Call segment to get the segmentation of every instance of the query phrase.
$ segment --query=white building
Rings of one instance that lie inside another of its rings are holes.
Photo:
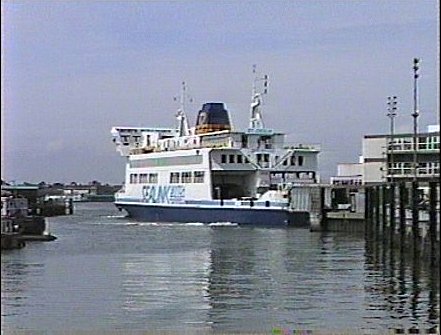
[[[414,147],[413,134],[409,133],[394,134],[392,142],[390,134],[374,135],[365,135],[362,142],[362,155],[359,163],[345,164],[338,164],[338,175],[331,178],[331,184],[337,184],[356,185],[361,181],[362,184],[369,184],[385,182],[390,180],[401,181],[409,181],[413,179],[415,173],[414,164]],[[439,125],[432,125],[428,127],[426,132],[417,134],[417,152],[416,157],[417,161],[416,176],[419,181],[428,181],[440,177],[440,131]]]
[[[364,170],[363,159],[361,155],[358,163],[344,163],[338,164],[337,169],[337,176],[331,177],[331,184],[336,185],[359,185],[363,184],[363,173],[364,175],[363,168]]]

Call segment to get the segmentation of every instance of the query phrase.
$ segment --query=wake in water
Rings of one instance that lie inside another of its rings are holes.
[[[91,222],[88,224],[97,225],[112,225],[135,226],[147,226],[170,227],[192,227],[196,226],[207,227],[237,227],[238,225],[237,223],[229,222],[222,222],[204,223],[200,222],[178,223],[154,222],[122,221],[120,219],[128,218],[125,216],[105,216],[105,218],[110,219],[118,219],[114,221],[111,220],[107,221],[99,221]]]
[[[101,217],[110,218],[125,218],[128,216],[126,215],[106,215],[108,216],[103,216]]]
[[[236,227],[239,225],[236,223],[228,222],[224,222],[204,223],[200,222],[178,223],[172,223],[150,222],[128,222],[124,225],[131,226],[150,226],[171,227],[191,227],[195,226],[210,227]]]

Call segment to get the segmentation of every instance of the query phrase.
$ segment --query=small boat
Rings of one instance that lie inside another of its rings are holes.
[[[3,191],[2,190],[1,205],[2,234],[14,235],[16,239],[24,241],[25,240],[51,240],[52,238],[47,236],[49,235],[46,230],[46,221],[44,216],[36,215],[31,215],[27,199],[19,196],[14,196]]]

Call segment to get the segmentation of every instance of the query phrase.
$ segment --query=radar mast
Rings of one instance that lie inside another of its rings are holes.
[[[192,102],[192,98],[186,93],[186,84],[184,80],[182,83],[181,90],[181,94],[179,98],[180,108],[177,110],[176,117],[178,121],[177,130],[177,136],[181,137],[184,136],[189,136],[190,134],[189,126],[187,117],[185,111],[186,104],[186,100],[189,99],[189,102]],[[174,100],[177,101],[179,97],[175,97]]]
[[[250,105],[250,117],[249,128],[254,129],[260,129],[264,128],[262,109],[262,105],[263,101],[262,96],[268,93],[268,75],[258,76],[256,73],[256,65],[253,65],[253,73],[255,76],[253,83],[251,104]],[[261,93],[258,89],[258,83],[263,81],[263,90]]]

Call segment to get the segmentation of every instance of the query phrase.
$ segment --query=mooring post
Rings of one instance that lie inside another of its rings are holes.
[[[320,217],[321,221],[320,222],[321,228],[323,231],[327,231],[327,210],[325,204],[325,194],[326,190],[325,187],[320,187]]]
[[[365,200],[365,233],[366,237],[371,235],[372,227],[372,202],[371,189],[370,187],[366,187],[364,188]]]
[[[381,188],[382,192],[381,193],[381,197],[382,205],[381,203],[382,211],[382,236],[383,242],[386,242],[387,240],[387,233],[386,235],[387,229],[387,185],[383,184]]]
[[[413,244],[414,254],[419,253],[420,242],[419,229],[419,216],[418,201],[419,203],[418,194],[418,182],[413,180],[412,185],[412,226]]]
[[[379,236],[380,220],[380,210],[379,212],[380,204],[380,198],[379,193],[380,188],[379,186],[375,186],[374,192],[375,204],[375,237],[378,241]]]
[[[64,211],[66,215],[72,215],[73,213],[73,199],[71,198],[65,200],[65,211]]]
[[[403,251],[405,247],[406,227],[406,214],[405,210],[406,202],[406,191],[407,193],[406,185],[403,181],[399,186],[399,221],[400,243],[400,248],[401,252]]]
[[[389,194],[390,198],[389,203],[389,219],[390,225],[389,223],[390,233],[389,237],[390,239],[390,247],[393,248],[394,246],[394,240],[396,227],[395,226],[395,184],[391,183],[390,185]]]
[[[370,216],[369,209],[369,190],[366,186],[364,189],[365,198],[364,196],[364,215],[365,221],[369,220],[369,214]]]
[[[438,193],[437,188],[439,183],[435,182],[430,182],[429,185],[429,229],[430,245],[430,249],[431,265],[435,264],[437,256],[436,254],[437,236],[437,209],[436,211]]]

